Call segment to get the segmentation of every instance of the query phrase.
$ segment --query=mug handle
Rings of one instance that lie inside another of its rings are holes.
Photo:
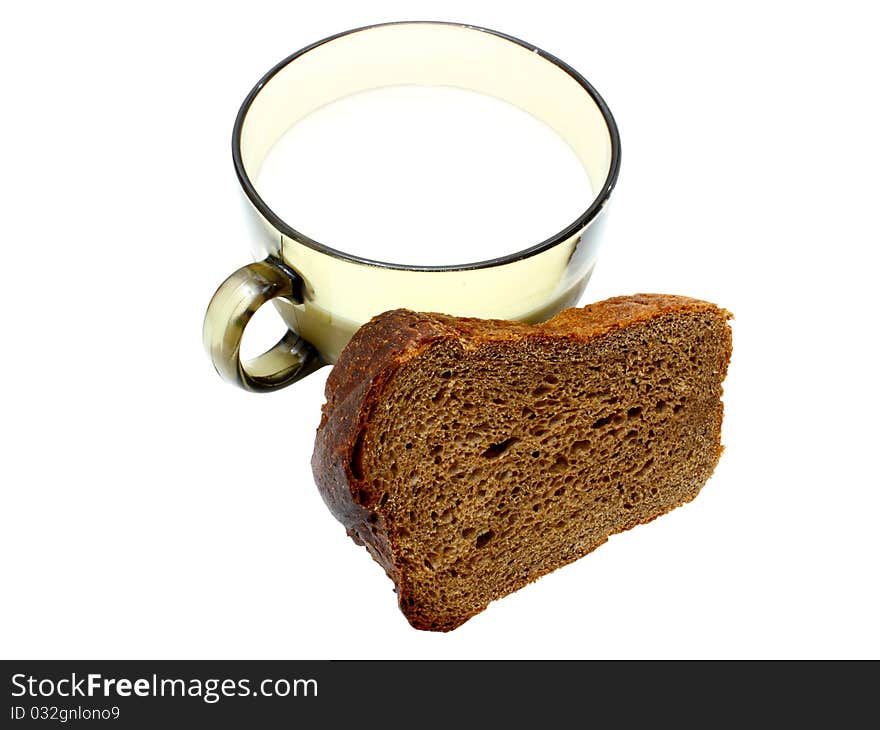
[[[203,325],[203,341],[215,368],[222,378],[248,391],[265,392],[279,389],[296,382],[325,364],[314,347],[290,329],[273,348],[253,359],[243,363],[240,357],[241,342],[247,324],[261,305],[275,298],[284,298],[296,303],[302,303],[303,279],[280,260],[270,256],[264,260],[243,266],[226,279],[217,290],[208,306]]]

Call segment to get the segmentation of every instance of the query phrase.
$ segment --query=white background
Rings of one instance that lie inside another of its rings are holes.
[[[863,3],[739,3],[481,2],[286,2],[277,3],[36,3],[6,8],[0,35],[2,111],[2,433],[0,532],[0,653],[4,658],[737,657],[879,657],[877,438],[878,134],[876,23]],[[698,500],[647,526],[613,538],[595,553],[505,599],[449,635],[415,632],[398,613],[389,579],[328,514],[313,484],[309,463],[327,369],[284,391],[262,397],[233,389],[216,377],[200,345],[202,312],[217,283],[248,259],[249,248],[228,147],[232,121],[245,92],[276,61],[316,39],[361,24],[404,18],[450,19],[497,28],[554,52],[593,80],[618,118],[625,152],[599,265],[585,300],[644,290],[683,293],[717,302],[735,312],[734,357],[726,384],[725,455]]]

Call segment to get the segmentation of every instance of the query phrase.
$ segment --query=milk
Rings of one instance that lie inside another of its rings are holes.
[[[543,241],[575,220],[594,198],[587,175],[568,144],[547,125],[511,104],[473,92],[446,87],[399,86],[374,90],[349,96],[320,108],[289,129],[268,154],[257,181],[257,190],[271,208],[292,227],[327,246],[364,258],[409,265],[452,265],[481,261],[513,253]]]

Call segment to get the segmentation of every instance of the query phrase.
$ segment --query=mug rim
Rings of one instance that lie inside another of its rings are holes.
[[[235,120],[232,137],[232,156],[237,177],[247,197],[260,214],[281,234],[318,252],[352,263],[388,269],[414,271],[460,271],[496,267],[522,260],[544,252],[567,240],[590,224],[602,210],[616,184],[620,168],[621,150],[620,138],[616,122],[606,102],[587,79],[571,66],[554,55],[520,39],[502,32],[480,26],[456,22],[425,20],[405,20],[366,25],[334,34],[306,46],[283,59],[266,73],[249,92],[240,107]],[[430,24],[466,28],[490,34],[523,47],[552,63],[568,74],[589,94],[601,113],[610,137],[611,155],[609,170],[601,189],[593,198],[588,208],[571,223],[545,240],[521,250],[499,257],[471,263],[446,265],[411,265],[380,261],[347,253],[317,241],[295,229],[278,216],[257,192],[246,171],[241,152],[241,137],[245,118],[254,100],[266,84],[281,70],[304,54],[322,45],[351,34],[376,28],[408,24]]]

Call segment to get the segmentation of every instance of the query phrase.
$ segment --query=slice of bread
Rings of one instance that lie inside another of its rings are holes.
[[[413,627],[444,632],[457,627],[493,601],[592,551],[614,534],[648,521],[696,497],[721,455],[722,383],[731,353],[730,313],[712,304],[680,296],[640,294],[564,311],[545,324],[533,325],[394,310],[378,316],[358,330],[330,374],[312,462],[315,479],[329,508],[356,542],[365,545],[396,585],[400,607]]]

